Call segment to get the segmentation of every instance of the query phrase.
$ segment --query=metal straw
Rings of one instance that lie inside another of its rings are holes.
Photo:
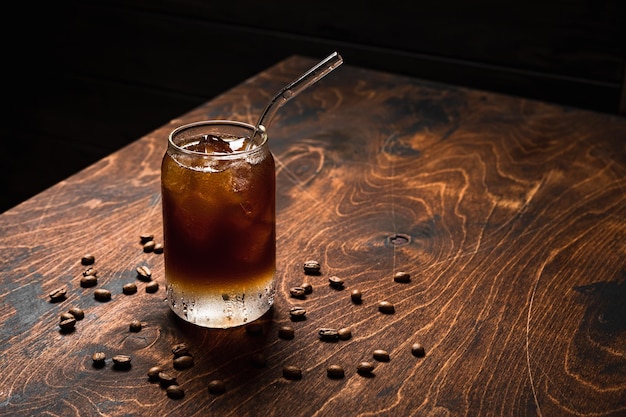
[[[246,149],[250,149],[255,143],[257,134],[259,133],[264,134],[268,128],[273,118],[279,109],[287,102],[318,81],[343,63],[343,58],[336,52],[333,53],[321,61],[298,78],[280,90],[265,108],[254,129],[246,145]]]

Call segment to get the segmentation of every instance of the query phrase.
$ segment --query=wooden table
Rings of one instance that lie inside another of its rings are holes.
[[[261,334],[244,327],[227,330],[206,330],[183,324],[173,317],[164,301],[163,255],[144,252],[138,236],[152,232],[157,242],[162,239],[160,209],[160,164],[169,131],[183,123],[205,119],[224,118],[253,122],[272,95],[316,61],[293,56],[175,120],[0,216],[2,326],[0,330],[0,415],[5,416],[375,416],[625,416],[626,412],[626,119],[371,71],[346,64],[281,109],[270,130],[271,142],[277,165],[277,295],[274,310],[261,320]],[[186,396],[170,399],[160,384],[148,381],[147,370],[158,364],[176,377]],[[81,257],[89,252],[97,258],[98,286],[83,289]],[[59,331],[59,316],[73,306],[84,310],[85,316],[69,334]],[[172,347],[177,343],[188,344],[195,362],[191,368],[174,369]],[[352,338],[336,342],[320,341],[318,328],[351,328]],[[160,287],[157,293],[147,293],[135,270],[148,265]],[[315,290],[303,300],[291,298],[288,289],[309,280]],[[306,260],[318,260],[323,270],[319,276],[305,276],[302,266]],[[111,357],[130,354],[133,366],[127,370],[114,369]],[[295,305],[307,309],[306,321],[291,322],[288,310]],[[287,380],[282,373],[285,365],[301,367],[302,380]],[[372,361],[376,367],[369,378],[355,372],[360,361]],[[94,288],[110,289],[113,298],[106,303],[94,300]],[[49,293],[64,286],[68,292],[65,301],[50,303]],[[327,367],[334,364],[345,368],[344,378],[328,378]],[[290,341],[278,337],[280,326],[293,326],[296,336]],[[224,380],[226,393],[210,394],[209,381]],[[105,367],[93,367],[92,353],[106,352]],[[374,350],[385,349],[391,357],[387,363],[372,359]],[[394,304],[394,314],[382,314],[377,307],[382,300]],[[122,286],[132,281],[139,287],[137,294],[123,295]],[[331,275],[345,280],[342,291],[328,286]],[[410,283],[394,282],[395,272],[410,272]],[[362,291],[362,304],[352,303],[350,294],[355,289]],[[412,355],[413,344],[422,343],[426,356]],[[143,321],[141,332],[129,332],[130,321]],[[252,359],[261,352],[268,363],[255,367]]]

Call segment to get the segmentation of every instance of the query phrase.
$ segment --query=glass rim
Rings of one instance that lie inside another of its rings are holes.
[[[181,125],[171,131],[168,136],[168,144],[175,148],[177,152],[192,156],[215,158],[236,159],[262,150],[268,142],[268,138],[266,134],[262,136],[263,140],[258,144],[250,149],[238,150],[231,152],[214,152],[208,153],[191,150],[182,147],[175,143],[174,137],[182,131],[197,127],[222,125],[239,127],[247,130],[251,132],[255,129],[254,125],[244,122],[227,119],[212,119],[207,120],[192,122]]]

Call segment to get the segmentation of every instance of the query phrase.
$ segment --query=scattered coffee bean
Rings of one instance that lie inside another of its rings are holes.
[[[75,307],[71,307],[68,311],[68,313],[72,315],[76,320],[81,320],[83,319],[85,315],[83,310],[81,308]]]
[[[75,317],[71,314],[69,312],[65,312],[60,314],[60,321],[62,321],[70,319],[75,319]]]
[[[105,289],[97,289],[95,290],[94,291],[94,298],[98,301],[106,302],[107,301],[111,300],[111,292]]]
[[[140,243],[143,244],[147,243],[147,242],[155,240],[154,239],[154,235],[152,234],[146,233],[142,233],[144,234],[140,234]]]
[[[305,274],[314,275],[316,275],[320,273],[321,268],[319,262],[313,260],[309,260],[304,263],[303,267]]]
[[[133,294],[137,292],[137,285],[134,283],[126,283],[122,288],[123,294],[128,295],[129,295]]]
[[[153,367],[152,367],[148,370],[147,375],[150,381],[155,382],[159,380],[159,373],[163,372],[165,370],[160,366],[155,366]]]
[[[153,252],[156,245],[156,243],[152,240],[150,240],[143,244],[143,250],[146,254],[147,253]]]
[[[164,248],[163,244],[159,243],[156,243],[153,249],[153,252],[156,254],[161,254],[164,252]]]
[[[318,332],[319,338],[324,341],[335,342],[339,340],[339,334],[337,330],[336,329],[328,328],[322,328],[318,330]]]
[[[301,321],[306,319],[306,310],[302,307],[294,307],[290,308],[290,317],[292,321]]]
[[[342,289],[344,285],[344,281],[338,277],[336,276],[333,276],[329,277],[329,285],[333,288],[338,289]]]
[[[92,356],[92,362],[94,367],[100,368],[104,366],[105,364],[106,356],[104,352],[98,351],[100,352],[95,352]]]
[[[394,281],[400,283],[406,283],[410,282],[410,274],[406,272],[402,271],[398,271],[400,272],[396,272],[394,276]]]
[[[157,377],[161,386],[165,387],[176,384],[176,377],[164,371],[158,373]]]
[[[81,264],[84,265],[90,265],[95,263],[95,256],[91,254],[85,254],[81,259]]]
[[[304,288],[302,287],[293,287],[289,289],[289,290],[291,297],[300,299],[304,299],[306,294],[306,292]]]
[[[150,268],[144,265],[143,265],[136,268],[137,276],[138,279],[142,281],[147,282],[151,281],[152,277],[152,274]]]
[[[179,356],[173,359],[173,364],[174,368],[178,370],[185,369],[192,367],[194,364],[194,360],[192,356],[188,355],[182,355],[184,356]]]
[[[252,365],[256,368],[263,368],[267,365],[267,361],[266,357],[263,353],[259,352],[250,356],[250,361]]]
[[[335,379],[339,379],[344,377],[345,376],[345,372],[343,367],[339,365],[331,365],[327,367],[327,376],[330,378]]]
[[[291,365],[287,365],[283,367],[282,373],[284,378],[291,380],[298,380],[302,378],[302,371],[299,367]]]
[[[166,390],[166,394],[169,398],[174,399],[179,399],[183,398],[185,394],[183,388],[178,385],[174,384],[167,386]]]
[[[95,268],[91,267],[90,267],[83,271],[82,275],[85,276],[91,275],[96,276],[97,276],[97,271]]]
[[[245,328],[246,333],[252,335],[259,335],[263,333],[263,327],[261,323],[257,322],[253,322],[246,325]]]
[[[70,318],[65,319],[61,321],[60,321],[59,325],[60,329],[64,332],[70,332],[75,328],[76,320],[73,316]]]
[[[294,339],[295,335],[295,331],[293,327],[289,326],[281,326],[278,331],[278,336],[282,339],[289,340]]]
[[[337,331],[338,335],[338,338],[341,340],[347,340],[351,338],[352,336],[351,329],[349,328],[342,328]]]
[[[211,380],[208,384],[208,392],[212,394],[217,395],[223,394],[226,390],[225,384],[223,380],[215,379],[217,380]]]
[[[364,362],[360,362],[357,366],[357,373],[362,376],[371,376],[375,366],[372,362],[362,361]]]
[[[132,332],[140,332],[142,328],[143,327],[141,322],[137,320],[134,320],[130,322],[129,327],[129,331]]]
[[[92,287],[97,285],[98,281],[96,276],[94,275],[87,275],[80,278],[80,286],[84,288],[87,288]]]
[[[159,285],[157,281],[152,281],[148,283],[147,283],[145,287],[145,291],[148,293],[155,293],[158,291],[159,287]]]
[[[388,352],[384,350],[380,349],[374,350],[373,357],[373,358],[378,361],[382,362],[386,362],[390,361],[390,356]]]
[[[351,299],[354,304],[361,304],[362,302],[362,294],[360,290],[356,289],[351,291]]]
[[[65,287],[61,287],[49,293],[49,297],[51,302],[57,302],[62,301],[66,299],[67,291]]]
[[[305,294],[311,294],[313,291],[313,285],[307,282],[303,282],[300,286],[301,287],[304,289]]]
[[[414,356],[419,357],[424,357],[425,355],[425,349],[421,343],[414,343],[411,348],[411,351]]]
[[[132,358],[128,355],[119,354],[114,356],[113,355],[112,361],[113,359],[113,365],[115,369],[129,369],[131,366],[131,362]]]
[[[395,312],[395,308],[393,304],[387,301],[382,301],[378,304],[378,308],[381,313],[386,314],[392,314]]]
[[[172,347],[172,352],[175,358],[176,357],[190,355],[188,346],[184,343],[180,343],[175,345]]]

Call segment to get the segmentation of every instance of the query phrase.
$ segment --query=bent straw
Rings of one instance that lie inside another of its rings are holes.
[[[255,138],[258,133],[265,133],[278,110],[287,102],[318,81],[343,63],[343,58],[336,52],[333,53],[321,61],[298,78],[280,90],[265,108],[258,121],[247,143],[246,149],[249,149],[255,142]]]

